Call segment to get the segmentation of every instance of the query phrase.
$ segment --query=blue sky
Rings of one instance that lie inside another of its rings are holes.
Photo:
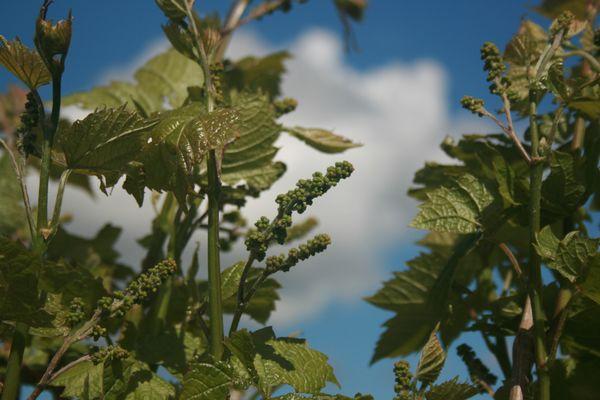
[[[378,90],[381,79],[389,74],[404,83],[415,81],[421,76],[439,79],[441,89],[433,90],[425,83],[409,86],[398,84],[398,91],[407,90],[404,94],[381,92],[400,102],[431,104],[444,115],[437,124],[415,123],[415,132],[439,129],[423,146],[438,143],[445,133],[457,134],[462,127],[472,128],[482,126],[461,110],[458,102],[464,93],[487,98],[487,87],[479,58],[479,49],[483,41],[490,40],[502,45],[512,36],[524,16],[532,16],[530,1],[459,0],[402,1],[396,0],[372,0],[364,22],[354,26],[361,50],[352,54],[340,53],[331,65],[344,65],[347,82],[340,82],[336,89],[343,93],[343,85],[360,86],[350,78],[357,78],[367,93]],[[369,368],[368,364],[382,324],[390,315],[360,301],[360,296],[374,292],[378,283],[419,251],[411,242],[420,234],[405,227],[415,205],[409,202],[404,205],[405,184],[391,195],[394,208],[408,208],[393,228],[387,228],[388,240],[366,259],[376,265],[371,275],[358,275],[369,282],[352,291],[352,301],[339,288],[337,297],[328,298],[304,313],[299,321],[281,323],[280,334],[300,330],[313,346],[329,355],[338,375],[344,393],[365,392],[374,394],[379,399],[391,398],[393,387],[392,360],[384,360]],[[87,89],[100,82],[108,75],[118,75],[131,69],[132,63],[156,44],[162,35],[160,25],[165,19],[150,0],[114,0],[92,1],[56,0],[49,15],[58,19],[71,7],[75,18],[73,40],[64,81],[64,92]],[[242,53],[245,42],[261,48],[275,49],[291,45],[295,50],[320,49],[319,41],[327,42],[325,49],[340,49],[341,26],[330,1],[312,0],[288,14],[278,13],[255,24],[243,34],[250,39],[237,46]],[[30,44],[38,5],[37,1],[5,1],[0,6],[0,33],[9,38],[18,36]],[[387,170],[390,176],[379,175],[370,180],[392,179],[397,175],[408,181],[419,163],[391,164]],[[317,71],[323,54],[317,52],[312,61],[309,53],[299,57],[298,66],[291,71]],[[342,127],[344,122],[324,118],[314,110],[300,111],[300,119]],[[224,10],[230,2],[221,0],[197,0],[202,10]],[[448,378],[465,371],[453,353],[444,372]],[[91,202],[74,192],[72,207],[105,206]],[[403,148],[394,156],[410,159],[411,141],[404,141],[393,144]],[[4,73],[0,73],[0,91],[12,80]],[[113,202],[105,208],[113,211],[116,219],[120,203]],[[86,232],[91,222],[85,220],[74,227]],[[337,204],[326,203],[323,209],[339,211]],[[380,220],[365,218],[366,224],[385,224]],[[301,285],[292,300],[302,302],[297,292],[307,289]],[[368,135],[360,138],[368,150],[370,140]],[[347,217],[341,212],[332,212],[339,221]],[[470,336],[466,339],[480,347],[478,338]],[[359,159],[368,167],[374,158]],[[334,110],[338,107],[330,101],[326,106]],[[330,275],[332,283],[342,275]],[[390,119],[388,125],[376,125],[383,129],[396,120]],[[342,255],[332,257],[343,263]],[[429,118],[426,110],[419,118]],[[348,239],[342,239],[342,243],[356,243]],[[420,148],[414,148],[421,160]],[[381,116],[376,111],[368,115]],[[295,309],[296,303],[285,309]],[[367,132],[375,136],[381,132]]]

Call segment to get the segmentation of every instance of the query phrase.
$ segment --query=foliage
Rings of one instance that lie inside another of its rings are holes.
[[[295,188],[278,197],[274,218],[263,217],[249,229],[242,212],[247,199],[269,189],[286,171],[286,166],[275,159],[278,149],[274,144],[281,134],[288,133],[318,151],[335,155],[359,145],[339,135],[318,128],[284,127],[278,119],[296,108],[296,100],[281,97],[280,85],[289,55],[284,52],[238,60],[222,59],[230,35],[241,25],[275,11],[287,11],[299,1],[267,1],[250,8],[247,1],[231,2],[236,11],[223,22],[216,16],[200,17],[190,0],[156,0],[168,21],[163,28],[173,47],[150,60],[134,73],[135,82],[118,82],[61,97],[62,77],[69,72],[67,59],[73,27],[72,16],[54,23],[45,18],[51,2],[43,2],[34,35],[35,48],[28,48],[18,39],[9,41],[0,36],[0,63],[29,89],[29,93],[13,90],[0,101],[0,128],[2,132],[0,168],[0,340],[7,345],[0,352],[3,379],[2,400],[16,399],[20,384],[33,386],[32,400],[45,391],[58,398],[103,399],[224,399],[236,392],[255,392],[265,398],[347,398],[321,393],[329,383],[339,385],[327,357],[298,338],[278,337],[270,326],[252,331],[239,327],[243,315],[265,325],[279,300],[280,285],[274,276],[325,250],[332,241],[327,234],[318,234],[280,256],[271,255],[273,245],[303,240],[317,224],[313,217],[293,225],[295,215],[306,211],[316,200],[354,172],[349,162],[337,162],[324,172],[299,180]],[[138,242],[148,251],[139,268],[122,264],[114,247],[122,229],[107,224],[91,239],[69,233],[61,207],[66,186],[79,186],[90,192],[89,180],[96,178],[105,194],[119,184],[141,204],[149,194],[157,212],[151,232]],[[181,256],[197,230],[208,230],[208,281],[196,278],[202,263],[196,250],[190,264]],[[245,236],[248,258],[220,271],[220,254]],[[334,2],[345,21],[361,19],[366,2],[340,1]],[[89,111],[88,116],[73,122],[60,119],[60,108],[75,104]],[[58,180],[53,212],[49,213],[49,180]],[[45,103],[36,89],[52,82],[52,100]],[[36,203],[30,202],[27,185],[39,181]],[[227,336],[223,327],[223,314],[234,315]],[[37,175],[39,180],[27,179],[28,174]]]
[[[429,331],[438,324],[443,345],[450,346],[465,332],[479,332],[503,374],[500,384],[482,360],[489,360],[488,354],[479,356],[466,344],[459,345],[458,351],[478,392],[487,393],[497,399],[520,399],[535,392],[535,398],[596,398],[598,391],[578,381],[579,377],[593,375],[600,365],[594,327],[579,324],[598,313],[600,264],[599,239],[590,236],[597,222],[599,178],[600,132],[598,128],[599,87],[598,32],[595,28],[598,2],[547,0],[538,7],[540,13],[555,18],[548,30],[526,19],[502,52],[490,42],[483,44],[481,55],[492,95],[499,99],[500,107],[497,113],[488,110],[482,99],[464,97],[461,104],[477,116],[491,119],[502,133],[466,135],[457,141],[447,137],[441,147],[455,162],[449,165],[430,163],[416,173],[410,195],[422,203],[410,226],[431,231],[418,243],[428,250],[409,262],[366,301],[396,314],[387,322],[375,350],[373,361],[386,357],[404,356],[432,346]],[[425,398],[461,398],[462,384],[451,382],[432,387]],[[412,398],[415,387],[409,384],[412,375],[404,374],[398,398]],[[518,135],[513,119],[514,113],[529,120],[523,135]],[[510,358],[508,343],[515,338]],[[436,364],[430,361],[433,379]]]

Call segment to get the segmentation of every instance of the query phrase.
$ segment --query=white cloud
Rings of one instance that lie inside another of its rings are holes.
[[[300,104],[297,111],[286,118],[285,123],[327,128],[362,143],[364,147],[333,157],[321,154],[288,137],[281,137],[278,158],[288,163],[288,174],[259,199],[250,201],[247,210],[251,221],[261,215],[272,216],[275,209],[274,196],[292,187],[297,179],[310,176],[314,171],[323,170],[335,161],[347,159],[356,166],[355,174],[316,202],[306,215],[315,215],[320,221],[319,231],[330,233],[334,243],[328,251],[296,267],[290,273],[279,276],[285,288],[273,320],[274,324],[291,325],[310,317],[334,302],[359,301],[360,297],[374,290],[384,277],[382,250],[391,245],[400,243],[407,231],[406,227],[414,211],[414,205],[405,195],[415,170],[423,164],[423,160],[442,157],[437,147],[451,125],[447,113],[446,77],[443,68],[435,61],[425,60],[409,63],[394,62],[364,71],[355,70],[346,62],[342,43],[336,35],[324,30],[309,30],[289,46],[293,55],[283,85],[284,94],[297,99]],[[141,249],[133,243],[148,230],[152,211],[148,201],[143,209],[136,209],[134,200],[117,188],[111,197],[98,196],[93,205],[82,193],[68,192],[65,210],[78,214],[71,228],[91,235],[105,221],[114,221],[126,229],[120,245],[125,259],[134,264],[142,256]],[[245,30],[234,39],[229,53],[235,57],[250,54],[265,54],[276,49],[251,32]],[[104,76],[123,79],[141,62],[165,47],[164,42],[158,42],[124,70],[112,70]],[[223,259],[223,265],[236,261],[243,253],[241,247]]]

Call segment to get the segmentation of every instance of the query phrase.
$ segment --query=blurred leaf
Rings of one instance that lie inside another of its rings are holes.
[[[285,130],[308,145],[322,152],[331,154],[340,153],[351,148],[360,147],[361,145],[357,144],[346,138],[335,134],[329,131],[317,128],[286,127]]]

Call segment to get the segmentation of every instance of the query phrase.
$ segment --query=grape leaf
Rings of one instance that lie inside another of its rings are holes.
[[[484,211],[493,201],[494,197],[484,183],[472,175],[464,174],[447,185],[439,188],[427,194],[427,201],[419,206],[420,210],[418,214],[411,223],[412,227],[441,232],[451,232],[467,234],[476,232],[482,229],[481,219]]]
[[[32,90],[51,82],[51,75],[39,54],[34,50],[28,48],[17,38],[11,41],[7,41],[4,37],[0,35],[0,63],[16,77],[20,80]]]
[[[432,386],[425,395],[426,400],[467,400],[479,394],[479,389],[471,384],[459,382],[457,376],[453,379],[445,382],[441,384]]]
[[[430,336],[421,353],[417,368],[415,374],[415,378],[426,385],[430,384],[436,381],[444,365],[446,358],[446,354],[437,335],[438,327],[431,332]]]
[[[193,364],[191,369],[185,376],[183,382],[183,388],[180,399],[183,400],[221,400],[227,398],[231,384],[232,378],[232,372],[228,365],[221,363],[214,364],[204,363]]]
[[[352,142],[351,140],[329,131],[317,128],[285,127],[284,130],[304,142],[308,145],[322,152],[331,154],[340,153],[352,148],[360,147],[362,145]]]

